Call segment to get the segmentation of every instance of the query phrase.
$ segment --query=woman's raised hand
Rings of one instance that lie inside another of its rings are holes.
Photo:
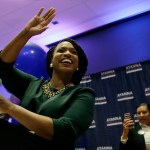
[[[45,8],[41,8],[35,16],[26,24],[25,29],[28,35],[29,34],[31,36],[37,35],[45,31],[48,27],[47,25],[50,23],[55,16],[55,10],[54,8],[50,8],[45,14],[41,16],[42,13],[44,9]]]

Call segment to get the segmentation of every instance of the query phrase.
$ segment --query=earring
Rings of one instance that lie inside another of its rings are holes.
[[[52,62],[50,65],[50,68],[54,67],[53,66]]]
[[[75,69],[78,71],[79,69],[80,68]]]

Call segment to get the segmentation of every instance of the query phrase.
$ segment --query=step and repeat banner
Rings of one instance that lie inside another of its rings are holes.
[[[96,94],[95,103],[95,113],[93,121],[87,132],[81,137],[77,140],[76,145],[76,150],[118,150],[119,147],[120,137],[121,136],[123,127],[122,126],[123,117],[124,113],[130,112],[132,117],[135,122],[137,122],[136,114],[135,109],[138,104],[142,102],[150,102],[150,61],[145,61],[139,63],[133,64],[119,68],[84,76],[84,77],[80,83],[81,86],[86,86],[90,87],[94,89]]]

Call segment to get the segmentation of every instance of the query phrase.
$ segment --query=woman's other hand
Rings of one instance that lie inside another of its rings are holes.
[[[14,107],[12,106],[16,104],[14,104],[10,101],[6,99],[6,98],[1,95],[0,96],[0,113],[3,114],[7,114],[11,108],[12,107]]]

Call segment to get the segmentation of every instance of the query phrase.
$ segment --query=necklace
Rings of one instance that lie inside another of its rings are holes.
[[[50,82],[47,83],[42,85],[42,89],[43,93],[47,95],[48,97],[49,98],[59,94],[60,93],[65,90],[67,86],[65,86],[62,88],[58,90],[53,88],[53,90],[50,83]]]

